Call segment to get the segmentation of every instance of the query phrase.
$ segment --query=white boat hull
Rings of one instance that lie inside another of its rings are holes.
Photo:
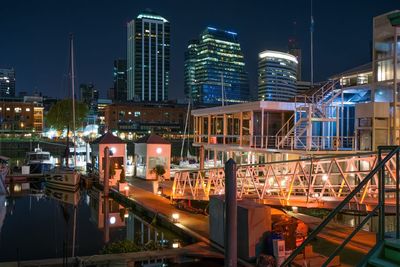
[[[62,170],[58,169],[46,175],[46,183],[48,187],[50,187],[71,191],[76,191],[79,186],[80,179],[80,175],[78,172],[71,170]]]

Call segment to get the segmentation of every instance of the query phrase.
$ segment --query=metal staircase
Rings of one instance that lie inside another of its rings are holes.
[[[312,126],[313,122],[339,123],[339,108],[333,101],[342,95],[342,88],[338,88],[339,84],[339,80],[334,80],[328,82],[311,95],[300,95],[295,97],[295,112],[277,133],[275,137],[276,143],[276,148],[281,149],[293,149],[318,150],[326,148],[324,140],[325,136],[317,136],[316,138],[312,136]]]
[[[376,245],[363,259],[358,266],[379,266],[383,267],[400,266],[400,206],[399,202],[400,192],[400,182],[399,178],[400,172],[400,146],[384,146],[378,148],[378,163],[367,176],[363,179],[358,184],[335,209],[331,211],[318,227],[313,230],[302,244],[294,250],[292,254],[284,261],[281,267],[292,266],[297,257],[302,253],[306,246],[310,244],[317,236],[346,206],[350,205],[351,200],[366,191],[366,186],[373,183],[377,183],[377,187],[378,203],[359,224],[355,227],[353,232],[343,240],[343,243],[338,246],[322,265],[323,267],[330,266],[329,264],[364,226],[373,216],[378,216],[378,229]],[[385,199],[395,196],[396,227],[394,237],[385,231]],[[390,189],[387,184],[386,175],[391,176],[395,175],[395,190]],[[389,167],[395,167],[394,174],[389,170]],[[377,182],[373,177],[378,174]]]

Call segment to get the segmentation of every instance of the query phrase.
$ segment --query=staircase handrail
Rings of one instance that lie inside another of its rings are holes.
[[[376,174],[380,172],[378,191],[379,189],[379,198],[378,202],[379,214],[379,241],[382,241],[384,236],[384,225],[382,227],[382,222],[384,223],[384,186],[385,182],[384,175],[384,169],[386,164],[393,156],[397,154],[397,158],[400,151],[400,146],[382,146],[378,148],[378,162],[374,169],[357,185],[335,209],[331,211],[318,227],[314,229],[302,244],[294,250],[292,254],[282,263],[281,267],[291,266],[290,264],[305,248],[332,220],[345,206],[350,203],[351,199],[353,199]],[[391,149],[391,151],[386,155],[384,159],[381,159],[381,150],[388,150]],[[396,166],[396,172],[398,172],[399,166]],[[358,227],[354,230],[361,230],[361,227]],[[355,233],[352,233],[349,237],[353,237]],[[345,246],[341,244],[340,248],[342,249]],[[346,243],[351,240],[348,238],[350,240],[346,240],[345,239]],[[322,266],[327,266],[327,262]],[[335,251],[336,255],[339,251]],[[332,260],[331,257],[327,260]],[[398,185],[398,180],[396,182]],[[377,209],[375,207],[374,211]],[[396,204],[398,205],[398,201]]]
[[[295,122],[293,126],[280,141],[281,142],[277,142],[276,146],[277,146],[278,149],[282,143],[283,144],[286,139],[288,139],[295,130],[298,124],[302,124],[300,123],[304,122],[304,118],[300,118],[297,122]],[[278,138],[275,139],[278,140]],[[277,135],[276,137],[278,137]]]
[[[287,128],[286,134],[290,129],[289,128],[289,127],[292,121],[294,121],[295,115],[295,113],[293,113],[290,117],[283,125],[278,131],[275,135],[275,137],[281,136],[285,128]]]
[[[325,104],[323,103],[319,103],[324,99],[327,94],[328,93],[334,90],[336,85],[338,84],[340,80],[338,79],[334,80],[332,80],[328,82],[314,93],[312,96],[314,103],[319,104]]]

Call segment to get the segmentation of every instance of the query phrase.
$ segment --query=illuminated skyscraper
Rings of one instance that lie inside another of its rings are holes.
[[[294,55],[276,51],[267,50],[259,53],[258,78],[258,100],[283,101],[288,101],[296,95],[297,91],[296,80],[297,82],[296,74],[298,61]]]
[[[13,68],[9,69],[0,69],[0,97],[15,97],[15,72]]]
[[[153,101],[163,101],[168,99],[169,72],[170,54],[170,28],[169,23],[166,19],[151,11],[148,10],[138,15],[136,19],[129,22],[127,26],[127,87],[127,100]]]
[[[302,51],[299,47],[298,44],[297,39],[293,38],[290,38],[288,44],[288,53],[296,57],[298,63],[297,66],[297,80],[300,81],[302,80],[301,74],[302,68],[301,70],[302,64]]]
[[[211,27],[207,27],[200,36],[199,40],[194,40],[189,43],[188,48],[185,54],[185,94],[192,99],[195,103],[212,104],[221,104],[223,99],[225,104],[243,102],[248,100],[250,95],[249,90],[248,77],[245,68],[244,60],[240,45],[238,41],[237,33],[228,31],[220,30]],[[221,93],[224,92],[224,97]]]
[[[113,99],[119,101],[126,101],[127,99],[127,75],[126,71],[127,67],[127,61],[124,59],[116,59],[118,60],[114,60],[114,64],[113,79],[114,83],[113,94]]]

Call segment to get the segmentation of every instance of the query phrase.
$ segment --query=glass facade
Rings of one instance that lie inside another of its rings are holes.
[[[258,100],[277,101],[288,101],[296,95],[297,89],[296,81],[297,83],[297,68],[298,62],[295,56],[286,53],[268,50],[267,50],[259,54],[258,74]]]
[[[158,101],[164,101],[168,99],[169,72],[170,54],[170,24],[166,19],[151,11],[147,11],[142,13],[134,20],[128,23],[127,66],[127,87],[128,85],[127,96],[128,100],[147,101],[157,102]]]
[[[113,79],[114,83],[114,99],[118,101],[126,101],[127,99],[127,75],[126,71],[127,67],[127,61],[123,59],[118,59],[114,61]]]
[[[209,104],[221,104],[223,99],[225,104],[238,103],[249,100],[249,89],[248,76],[245,70],[244,58],[238,40],[237,33],[215,29],[211,27],[207,27],[200,36],[199,40],[194,40],[189,43],[188,48],[185,54],[185,94],[192,99],[194,103]]]
[[[14,69],[0,69],[0,97],[15,97],[15,73]]]

